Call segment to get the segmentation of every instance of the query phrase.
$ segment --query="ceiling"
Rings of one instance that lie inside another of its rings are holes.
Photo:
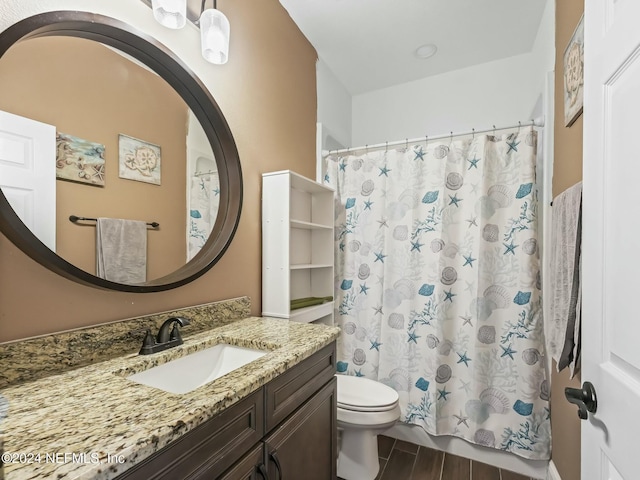
[[[351,94],[354,95],[490,61],[530,52],[533,46],[547,0],[279,0],[323,60]],[[435,44],[439,50],[429,59],[418,59],[414,54],[415,48],[425,44]]]

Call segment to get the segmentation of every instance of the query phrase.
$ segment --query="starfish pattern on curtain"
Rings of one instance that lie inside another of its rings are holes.
[[[454,435],[483,446],[509,451],[530,459],[549,459],[550,447],[549,382],[545,375],[540,273],[537,230],[537,191],[535,187],[536,131],[517,131],[493,135],[479,135],[354,155],[326,157],[326,182],[336,189],[336,319],[343,332],[339,341],[338,373],[374,378],[399,392],[402,421],[421,426],[432,435]]]
[[[218,174],[209,173],[205,174],[195,175],[191,177],[189,193],[190,199],[190,203],[188,235],[188,243],[187,260],[191,260],[202,248],[207,241],[216,219],[218,212],[220,187]]]

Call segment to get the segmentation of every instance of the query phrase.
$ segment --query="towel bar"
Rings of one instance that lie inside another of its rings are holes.
[[[79,221],[97,221],[97,218],[83,217],[78,216],[74,215],[70,215],[69,218],[70,222],[76,223]],[[158,228],[160,224],[157,222],[147,222],[146,224],[151,227],[154,228]]]

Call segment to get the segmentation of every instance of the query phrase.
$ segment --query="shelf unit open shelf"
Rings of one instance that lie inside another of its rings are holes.
[[[291,301],[299,298],[333,296],[334,244],[334,190],[290,171],[263,173],[262,213],[263,266],[262,273],[262,315],[302,322],[316,322],[333,325],[333,302],[291,310]]]
[[[316,230],[333,230],[333,226],[330,226],[319,224],[314,223],[295,220],[290,220],[290,224],[291,228],[303,229]]]

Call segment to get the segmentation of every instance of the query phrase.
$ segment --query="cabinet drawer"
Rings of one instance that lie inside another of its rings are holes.
[[[265,388],[265,404],[266,432],[270,431],[292,413],[334,376],[336,369],[336,360],[335,341],[288,371],[268,383]]]
[[[120,475],[117,480],[165,480],[215,478],[220,475],[261,439],[264,434],[264,402],[263,389],[260,389],[238,403],[230,407],[187,434],[173,442],[146,460]]]

